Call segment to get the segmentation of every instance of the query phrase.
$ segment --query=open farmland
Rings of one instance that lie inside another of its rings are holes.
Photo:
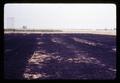
[[[116,75],[116,36],[114,35],[110,35],[86,34],[82,34],[78,33],[74,34],[67,33],[66,35],[65,33],[59,34],[43,34],[45,33],[39,34],[41,33],[32,34],[18,33],[20,34],[14,33],[10,33],[12,34],[5,34],[4,37],[4,75],[5,79],[41,79],[78,79],[82,80],[87,79],[93,79],[91,80],[98,79],[115,79]]]

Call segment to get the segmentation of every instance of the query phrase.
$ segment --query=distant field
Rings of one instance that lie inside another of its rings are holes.
[[[92,29],[94,30],[90,29],[84,29],[78,30],[72,29],[74,30],[65,29],[63,30],[37,30],[39,31],[35,30],[22,30],[10,31],[6,31],[3,33],[29,33],[27,34],[32,33],[36,34],[37,32],[37,34],[40,33],[53,34],[57,33],[55,34],[59,33],[60,34],[66,33],[64,34],[75,33],[83,33],[87,34],[88,33],[93,34],[97,34],[110,35],[116,35],[116,30],[106,30],[100,29],[96,30]]]
[[[45,79],[78,79],[82,80],[89,79],[95,80],[93,79],[115,79],[116,77],[116,36],[110,35],[87,34],[79,34],[81,33],[73,34],[36,34],[25,34],[21,33],[17,34],[18,33],[6,34],[4,36],[4,78],[7,79],[29,79],[27,80],[34,79],[40,79],[38,80]]]

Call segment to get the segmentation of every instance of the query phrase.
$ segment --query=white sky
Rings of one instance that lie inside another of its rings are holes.
[[[8,28],[11,26],[12,22],[14,24],[12,26],[15,28],[22,28],[23,25],[27,26],[29,28],[49,29],[82,29],[89,28],[93,29],[100,28],[116,28],[116,5],[114,4],[5,4],[4,9],[4,28]],[[14,19],[14,21],[11,21],[11,23],[9,17],[13,17]]]

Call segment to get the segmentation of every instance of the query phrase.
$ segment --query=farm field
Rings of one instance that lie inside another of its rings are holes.
[[[25,79],[29,80],[33,79],[37,79],[41,80],[46,79],[73,79],[86,80],[90,80],[99,79],[97,80],[115,79],[116,77],[116,36],[114,35],[92,34],[88,33],[88,34],[81,33],[77,33],[73,34],[73,33],[52,34],[48,34],[42,33],[43,34],[37,33],[35,34],[31,33],[27,34],[23,33],[15,33],[7,34],[8,33],[4,34],[4,78],[7,79]]]

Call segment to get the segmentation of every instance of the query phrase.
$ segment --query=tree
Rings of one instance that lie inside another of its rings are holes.
[[[27,26],[23,26],[23,29],[27,29]]]

